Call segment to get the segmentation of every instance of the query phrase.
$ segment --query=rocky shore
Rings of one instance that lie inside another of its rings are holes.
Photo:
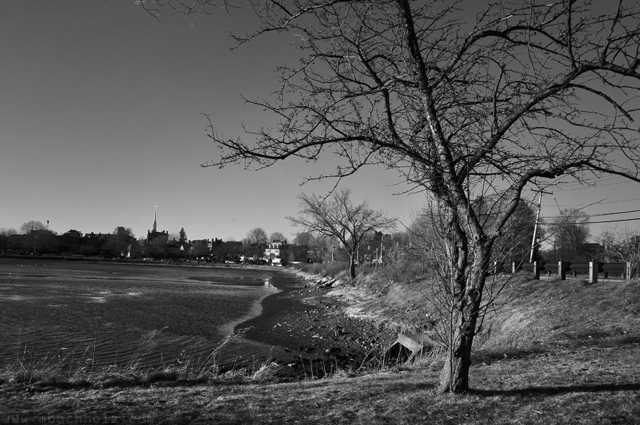
[[[349,314],[351,306],[341,297],[328,295],[339,286],[347,285],[341,282],[321,281],[317,277],[300,274],[292,274],[287,278],[298,282],[284,286],[280,292],[265,298],[262,303],[262,315],[236,326],[236,332],[242,332],[246,338],[274,346],[284,347],[290,357],[286,359],[274,359],[282,366],[278,374],[285,377],[320,377],[337,369],[353,371],[377,365],[381,358],[381,354],[386,350],[397,335],[384,322]]]

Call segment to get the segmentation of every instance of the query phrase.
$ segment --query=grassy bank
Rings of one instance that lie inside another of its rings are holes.
[[[310,379],[294,382],[279,382],[272,380],[278,365],[264,364],[240,374],[216,378],[182,380],[173,375],[107,385],[99,383],[70,388],[45,382],[5,382],[0,388],[2,417],[61,420],[71,415],[112,423],[334,423],[525,424],[640,423],[640,369],[636,366],[640,355],[640,284],[608,281],[591,286],[580,280],[554,281],[534,281],[518,278],[504,295],[509,302],[489,315],[478,338],[471,374],[471,393],[455,396],[435,396],[433,390],[438,380],[440,360],[433,355],[411,365],[381,367],[374,373],[361,374],[343,371],[322,379]],[[421,281],[394,283],[369,275],[358,282],[328,289],[325,295],[348,300],[353,314],[366,315],[390,326],[417,327],[429,304],[424,302],[426,282]]]

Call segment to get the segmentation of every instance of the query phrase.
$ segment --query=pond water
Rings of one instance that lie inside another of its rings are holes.
[[[52,261],[33,259],[0,259],[0,368],[23,363],[56,364],[72,369],[110,365],[150,368],[189,363],[204,368],[214,360],[222,365],[266,357],[281,349],[236,337],[227,342],[220,350],[215,351],[233,330],[234,326],[260,314],[260,300],[278,291],[277,287],[288,279],[270,270],[255,270],[202,267]]]

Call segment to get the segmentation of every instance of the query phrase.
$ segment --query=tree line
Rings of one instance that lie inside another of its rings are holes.
[[[411,223],[403,231],[393,231],[397,225],[397,219],[388,217],[384,212],[371,209],[367,201],[355,205],[351,198],[351,189],[341,189],[327,197],[299,194],[300,208],[297,216],[288,216],[289,222],[301,229],[291,241],[278,231],[269,234],[261,227],[252,228],[240,242],[217,239],[189,240],[184,229],[170,234],[166,243],[158,245],[141,238],[136,239],[130,228],[118,227],[108,234],[82,234],[74,230],[59,235],[41,222],[33,220],[24,223],[19,230],[0,228],[0,250],[5,254],[58,254],[112,257],[147,257],[159,259],[191,259],[199,258],[218,261],[251,261],[270,260],[263,255],[269,246],[278,243],[279,255],[284,263],[301,262],[347,262],[351,278],[356,278],[356,266],[364,264],[382,264],[399,252],[445,250],[439,243],[444,236],[437,232],[446,225],[433,208],[427,207],[414,216]],[[494,248],[494,261],[524,263],[532,259],[549,263],[560,261],[582,262],[595,261],[606,262],[629,261],[637,256],[640,236],[638,230],[625,227],[608,228],[591,242],[592,236],[589,226],[590,215],[579,209],[571,208],[561,210],[555,219],[539,221],[536,242],[532,241],[536,219],[533,204],[522,203],[506,227],[503,235]],[[496,217],[496,201],[485,199],[477,207],[484,217],[484,226],[490,225]]]

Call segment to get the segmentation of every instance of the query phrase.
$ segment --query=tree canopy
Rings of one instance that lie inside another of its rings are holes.
[[[286,239],[283,233],[279,232],[275,231],[277,232],[272,232],[269,237],[269,241],[275,241],[286,242]]]
[[[255,228],[251,229],[243,240],[244,245],[254,245],[265,244],[269,242],[269,240],[266,231],[260,227]]]
[[[35,231],[44,230],[46,230],[47,227],[42,222],[38,221],[31,220],[22,224],[20,228],[20,233],[24,235],[28,235]]]
[[[586,252],[584,246],[588,241],[590,234],[589,224],[590,216],[580,209],[572,208],[562,209],[558,218],[553,224],[553,249],[556,260],[570,261],[585,261],[589,259],[585,257]]]
[[[287,217],[293,224],[302,227],[306,232],[317,233],[337,238],[341,245],[345,248],[350,259],[350,274],[352,278],[356,278],[356,254],[361,243],[367,235],[377,230],[386,230],[394,228],[396,219],[387,217],[383,211],[375,211],[370,208],[366,200],[355,206],[350,198],[351,192],[348,188],[336,192],[328,199],[313,195],[309,196],[304,194],[299,195],[300,205],[300,210],[297,217]]]

